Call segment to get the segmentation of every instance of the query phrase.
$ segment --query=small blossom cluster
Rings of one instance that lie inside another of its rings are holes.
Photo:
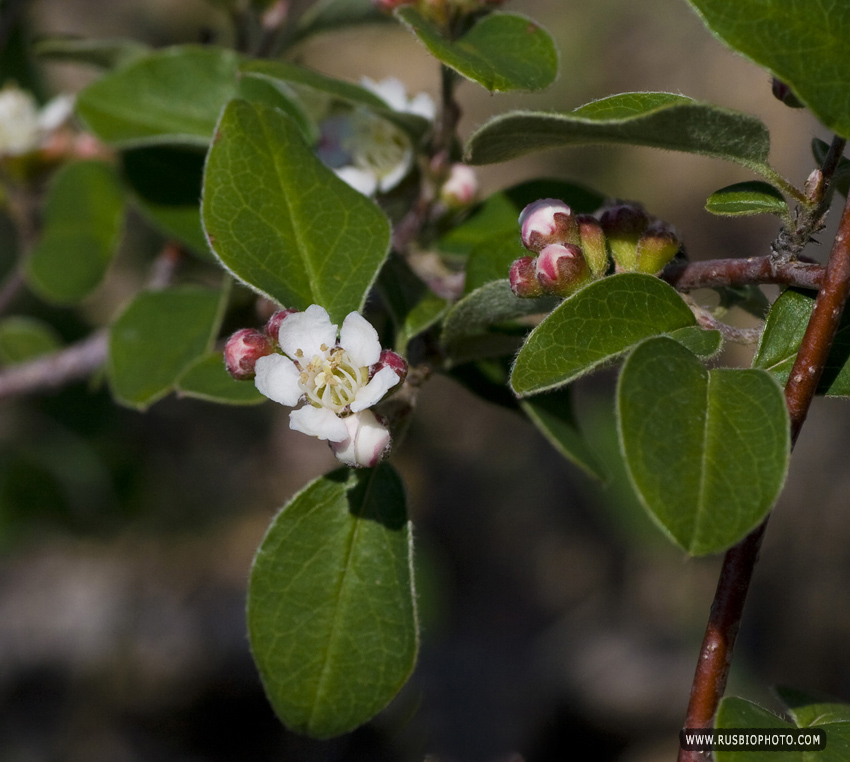
[[[329,442],[337,458],[346,465],[369,467],[377,465],[389,447],[390,434],[384,420],[370,409],[403,381],[407,372],[407,363],[398,354],[381,348],[376,329],[358,313],[352,312],[345,318],[340,331],[321,306],[312,305],[303,312],[291,309],[275,312],[262,330],[242,329],[231,336],[225,347],[225,364],[229,373],[238,380],[253,379],[258,390],[269,399],[290,407],[305,403],[290,412],[290,428]]]
[[[613,259],[616,272],[633,271],[656,274],[673,258],[680,248],[679,240],[670,228],[656,220],[652,220],[638,204],[619,204],[606,209],[599,218],[586,214],[575,215],[567,204],[557,199],[542,199],[526,206],[519,218],[523,246],[537,256],[524,256],[513,262],[509,277],[512,290],[519,297],[537,297],[545,294],[567,297],[590,281],[605,276]]]

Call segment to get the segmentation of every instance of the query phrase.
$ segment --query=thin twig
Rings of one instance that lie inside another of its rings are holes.
[[[725,689],[734,646],[751,580],[766,527],[766,521],[726,554],[698,661],[685,723],[685,728],[710,728]],[[786,386],[785,395],[790,417],[792,447],[796,441],[815,393],[850,291],[850,198],[843,212],[824,278],[799,351]],[[678,762],[695,762],[706,759],[700,752],[680,750]]]
[[[820,287],[826,269],[823,265],[792,261],[777,262],[770,256],[742,259],[728,259],[712,260],[682,264],[674,263],[665,269],[661,277],[680,291],[688,291],[697,289],[726,286],[737,287],[748,285],[771,284],[783,285],[815,290]]]
[[[757,328],[741,328],[729,325],[719,320],[708,310],[695,302],[686,295],[682,295],[693,313],[699,325],[703,328],[709,330],[716,330],[720,332],[725,340],[741,344],[754,344],[758,342],[762,331]]]

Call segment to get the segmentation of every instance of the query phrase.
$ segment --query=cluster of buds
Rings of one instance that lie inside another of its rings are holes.
[[[523,256],[512,264],[509,277],[512,291],[519,297],[536,297],[546,294],[567,297],[588,282],[603,277],[609,269],[609,262],[613,260],[617,272],[633,271],[656,274],[674,257],[680,247],[678,239],[669,227],[651,219],[638,204],[622,204],[605,209],[600,219],[588,214],[574,215],[568,205],[558,199],[543,199],[527,206],[519,216],[523,246],[537,256]]]
[[[407,374],[407,363],[401,356],[389,350],[382,350],[375,330],[359,313],[353,312],[346,317],[339,332],[322,306],[312,305],[303,312],[290,309],[274,312],[263,330],[243,329],[232,335],[226,345],[224,355],[226,370],[237,380],[254,380],[257,390],[274,401],[290,407],[306,403],[290,412],[290,428],[329,442],[337,458],[347,465],[358,467],[374,467],[389,448],[390,434],[385,421],[370,409],[392,390],[399,388]]]

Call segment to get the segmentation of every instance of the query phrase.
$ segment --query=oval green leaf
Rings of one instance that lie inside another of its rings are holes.
[[[301,40],[312,35],[369,23],[386,23],[392,20],[390,16],[379,10],[371,0],[317,0],[299,17],[295,34],[297,40]]]
[[[490,91],[539,90],[549,86],[557,77],[558,69],[557,51],[549,34],[531,19],[517,14],[491,13],[478,20],[471,29],[454,41],[447,39],[437,25],[423,17],[414,6],[404,6],[396,10],[396,15],[414,34],[437,59],[463,76],[481,85]]]
[[[0,321],[0,365],[11,365],[26,361],[59,349],[62,343],[60,337],[51,325],[35,318],[24,316],[11,316]]]
[[[782,217],[788,215],[788,206],[781,192],[768,183],[761,181],[750,181],[735,184],[725,187],[713,193],[708,199],[705,206],[706,210],[713,214],[721,216],[747,216],[761,214],[772,214]]]
[[[754,362],[753,367],[763,369],[771,373],[782,386],[786,384],[801,344],[815,301],[815,294],[788,289],[776,300],[769,313]],[[845,311],[835,337],[817,389],[818,394],[833,397],[850,397],[850,314]]]
[[[271,704],[282,721],[294,731],[323,739],[345,733],[367,721],[394,697],[412,672],[419,643],[412,573],[412,543],[402,484],[392,467],[383,464],[376,469],[360,470],[339,469],[311,483],[285,506],[273,522],[255,558],[248,591],[248,625],[251,648]]]
[[[550,148],[605,143],[615,143],[659,148],[703,155],[738,163],[762,174],[773,175],[773,170],[768,166],[769,134],[764,124],[755,117],[671,93],[647,92],[619,94],[589,103],[569,113],[515,112],[494,117],[472,135],[466,147],[466,160],[473,164],[485,164],[505,161],[531,152]]]
[[[790,453],[789,421],[783,393],[770,374],[757,370],[719,369],[707,371],[693,353],[671,338],[661,337],[644,342],[626,359],[618,384],[617,401],[621,446],[632,481],[648,513],[672,540],[694,556],[720,552],[737,543],[765,518],[782,489]]]
[[[50,60],[90,65],[108,70],[120,67],[145,56],[151,52],[148,46],[130,39],[115,38],[95,39],[67,36],[50,36],[34,41],[33,52],[39,57]]]
[[[285,306],[305,310],[310,304],[319,304],[329,311],[332,321],[341,321],[349,312],[360,310],[388,253],[391,229],[385,216],[372,201],[357,192],[321,164],[303,138],[297,125],[283,113],[262,105],[234,99],[223,112],[205,169],[202,218],[210,246],[226,268],[250,287]]]
[[[695,317],[677,292],[669,285],[650,275],[625,273],[598,280],[585,287],[564,302],[530,333],[517,358],[511,377],[511,386],[518,395],[525,396],[561,386],[618,357],[645,339],[696,325]]]
[[[178,380],[176,390],[179,395],[216,403],[236,405],[252,405],[264,402],[267,398],[260,393],[252,381],[236,381],[226,370],[221,352],[213,352],[201,358],[188,367]]]
[[[52,302],[66,304],[82,300],[101,282],[114,255],[121,236],[124,207],[124,193],[112,166],[98,161],[83,161],[67,165],[54,178],[47,199],[41,238],[36,245],[25,267],[27,281],[40,296]]]
[[[845,137],[850,137],[850,58],[847,54],[847,40],[850,36],[850,6],[844,3],[823,2],[819,0],[798,3],[785,0],[737,0],[733,3],[723,0],[689,0],[709,29],[726,44],[768,70],[791,87],[797,97],[831,130]]]
[[[114,396],[120,403],[139,409],[144,409],[173,390],[184,371],[198,359],[210,351],[220,320],[222,297],[218,292],[194,287],[177,287],[160,291],[143,291],[136,296],[111,327],[109,346],[108,376]]]
[[[104,141],[127,147],[154,143],[175,142],[206,145],[212,136],[223,105],[237,94],[238,54],[217,47],[178,46],[154,52],[108,74],[82,90],[77,97],[77,112],[92,132]]]

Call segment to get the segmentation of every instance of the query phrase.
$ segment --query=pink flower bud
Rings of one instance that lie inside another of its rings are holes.
[[[227,341],[224,352],[225,367],[232,377],[237,380],[246,380],[253,379],[255,375],[255,364],[259,358],[271,354],[273,350],[268,337],[263,333],[255,329],[244,328],[234,333]]]
[[[539,253],[546,245],[554,243],[566,243],[579,244],[578,227],[573,217],[569,206],[557,199],[542,199],[526,206],[520,214],[519,220],[523,245],[532,252]]]
[[[440,197],[445,204],[450,207],[465,207],[472,203],[478,191],[478,182],[474,170],[470,167],[461,163],[455,163],[451,167],[449,176],[440,191]]]
[[[371,410],[368,409],[342,419],[348,432],[348,438],[341,442],[332,442],[331,446],[337,459],[349,466],[358,467],[375,467],[383,457],[390,443],[390,432]]]
[[[536,258],[530,256],[526,256],[515,260],[510,269],[509,277],[511,289],[516,296],[523,298],[531,298],[543,295],[543,290],[537,279],[536,272]]]
[[[395,372],[399,379],[398,384],[392,388],[395,390],[399,389],[405,380],[408,372],[408,363],[402,356],[391,350],[382,350],[378,362],[370,368],[370,377],[374,377],[374,375],[384,367],[389,367]]]
[[[561,296],[566,296],[572,293],[589,278],[590,273],[581,248],[572,244],[550,244],[542,250],[536,264],[537,279],[544,292]]]
[[[277,311],[271,315],[264,328],[265,333],[276,345],[279,340],[279,331],[281,323],[290,315],[299,311],[295,309],[291,308]]]

